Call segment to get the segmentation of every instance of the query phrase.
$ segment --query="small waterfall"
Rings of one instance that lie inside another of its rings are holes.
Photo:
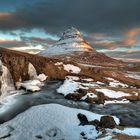
[[[0,88],[1,94],[0,99],[1,99],[11,94],[10,91],[16,90],[15,89],[15,88],[13,80],[11,75],[10,72],[7,67],[3,65],[1,59],[0,62],[0,70],[2,74],[3,75],[0,75],[1,89]]]
[[[30,63],[29,62],[28,69],[28,75],[29,73],[30,80],[36,79],[37,77],[37,73],[35,67]]]

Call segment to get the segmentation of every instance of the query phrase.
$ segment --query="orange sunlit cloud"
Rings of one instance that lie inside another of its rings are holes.
[[[118,48],[125,47],[131,47],[137,43],[137,35],[140,34],[140,28],[132,28],[134,29],[130,29],[128,32],[124,33],[124,36],[118,41],[119,40],[115,41],[109,41],[111,40],[106,41],[101,39],[101,40],[96,41],[96,38],[95,39],[93,43],[98,46],[101,47],[111,50]],[[103,39],[107,38],[109,36],[102,35]],[[99,34],[99,39],[101,37]],[[98,33],[97,36],[96,36],[98,39]]]
[[[10,40],[0,39],[0,47],[17,47],[26,46],[26,43],[22,41],[12,40]]]
[[[14,16],[12,13],[0,12],[0,20],[5,20]]]

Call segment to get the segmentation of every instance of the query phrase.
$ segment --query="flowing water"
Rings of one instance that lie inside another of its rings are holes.
[[[29,92],[23,95],[17,95],[14,99],[13,103],[11,103],[9,107],[5,110],[2,112],[0,112],[0,122],[2,123],[11,119],[17,115],[18,114],[33,106],[41,104],[46,104],[55,103],[70,107],[83,109],[92,111],[93,112],[103,114],[109,114],[117,116],[121,121],[121,125],[128,126],[136,126],[140,127],[140,110],[139,105],[140,107],[140,101],[128,103],[126,104],[113,104],[101,105],[93,104],[93,105],[85,103],[86,102],[74,101],[65,99],[63,95],[57,93],[56,90],[62,83],[60,82],[62,81],[47,81],[45,85],[40,92],[32,93]]]

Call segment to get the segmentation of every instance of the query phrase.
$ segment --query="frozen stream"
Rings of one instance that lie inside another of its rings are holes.
[[[24,111],[30,107],[33,106],[41,104],[44,104],[55,103],[70,107],[84,109],[89,110],[96,113],[107,114],[109,114],[117,116],[121,121],[121,125],[128,126],[135,126],[140,127],[140,110],[139,105],[140,107],[140,101],[135,102],[131,103],[123,104],[108,104],[104,106],[102,105],[97,105],[95,104],[91,105],[84,102],[81,102],[73,101],[65,99],[63,95],[57,93],[56,90],[62,83],[60,82],[62,81],[50,81],[46,83],[46,84],[40,92],[38,92],[30,94],[21,95],[17,95],[13,102],[14,103],[11,103],[9,107],[7,107],[4,111],[0,112],[0,123],[6,122],[14,117],[18,114]]]

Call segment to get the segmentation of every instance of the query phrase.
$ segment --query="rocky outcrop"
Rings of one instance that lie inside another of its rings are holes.
[[[2,56],[2,61],[4,65],[8,68],[14,80],[15,81],[19,81],[20,78],[22,81],[27,80],[29,79],[28,68],[30,62],[35,68],[38,74],[43,73],[47,75],[49,75],[50,78],[61,78],[62,75],[59,70],[54,64],[55,63],[59,61],[57,60],[48,58],[35,55],[25,53],[11,50],[2,48],[0,48],[0,53]]]
[[[67,61],[61,61],[57,59],[44,57],[42,56],[35,55],[21,52],[17,51],[15,51],[3,48],[0,48],[0,54],[2,57],[2,63],[7,67],[11,74],[14,81],[15,82],[28,80],[29,78],[29,72],[28,70],[30,62],[35,68],[38,75],[39,74],[43,73],[48,76],[48,79],[55,79],[64,80],[66,75],[71,74],[75,75],[74,74],[74,73],[69,72],[64,69],[64,65],[63,64],[72,64],[76,66],[79,65],[73,62]],[[88,70],[85,68],[81,66],[78,66],[81,70],[79,74],[80,75],[88,74],[87,75],[87,76],[92,75],[93,72],[90,69]],[[62,64],[63,65],[57,65],[60,61]]]

